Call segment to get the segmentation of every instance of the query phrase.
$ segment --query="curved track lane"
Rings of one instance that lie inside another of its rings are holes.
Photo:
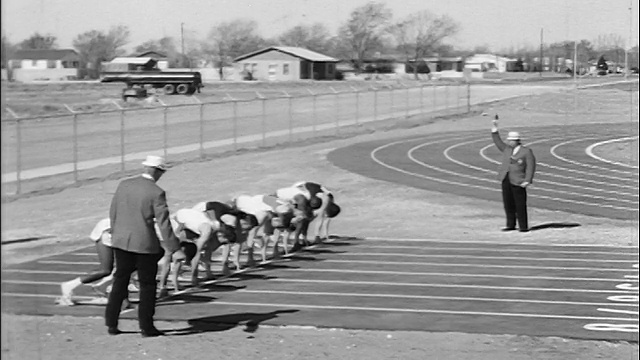
[[[638,164],[623,164],[592,156],[588,149],[604,141],[615,141],[622,138],[637,139],[637,128],[630,137],[628,123],[618,124],[544,127],[520,129],[524,136],[525,144],[532,148],[537,159],[537,170],[532,187],[528,190],[529,206],[601,217],[626,220],[636,218],[638,214]],[[342,168],[370,177],[433,191],[445,192],[489,200],[501,201],[500,187],[496,177],[500,154],[493,144],[489,132],[469,132],[441,133],[409,138],[389,139],[356,144],[335,150],[328,155],[330,161]]]

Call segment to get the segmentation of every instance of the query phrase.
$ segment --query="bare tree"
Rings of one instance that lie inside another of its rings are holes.
[[[321,53],[326,54],[331,51],[331,36],[325,25],[319,23],[311,25],[298,25],[286,31],[278,37],[280,44],[287,46],[303,47],[304,48]]]
[[[42,35],[36,32],[27,39],[23,40],[19,45],[20,49],[26,50],[31,49],[42,50],[57,49],[57,38],[51,34]]]
[[[202,47],[204,52],[219,70],[221,81],[223,78],[223,67],[232,64],[233,59],[244,54],[258,50],[268,44],[261,36],[256,33],[257,25],[256,21],[241,19],[222,23],[212,28],[207,40]]]
[[[400,47],[404,50],[408,61],[410,55],[414,58],[416,62],[413,68],[414,74],[417,80],[418,61],[423,58],[428,54],[444,48],[444,40],[455,35],[459,30],[459,25],[451,18],[447,15],[438,16],[427,10],[413,14],[395,24],[390,30],[398,42]]]
[[[370,52],[383,46],[383,38],[386,34],[389,22],[392,17],[392,12],[384,3],[378,2],[370,2],[355,9],[351,12],[349,20],[339,29],[339,36],[344,42],[343,46],[349,51],[350,58],[355,59],[355,66],[357,70],[361,70],[363,62]]]
[[[101,66],[101,62],[110,60],[115,57],[124,54],[123,46],[128,43],[129,31],[126,26],[117,26],[111,28],[107,33],[97,30],[92,30],[79,35],[73,40],[73,46],[78,52],[81,59],[81,66],[88,75],[93,78],[99,77]]]

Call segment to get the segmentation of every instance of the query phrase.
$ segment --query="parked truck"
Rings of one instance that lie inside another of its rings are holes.
[[[126,84],[127,88],[123,90],[123,98],[132,97],[146,97],[146,86],[162,90],[164,94],[171,95],[175,94],[188,95],[198,92],[203,87],[202,78],[200,72],[192,71],[165,71],[161,70],[156,67],[157,62],[149,58],[116,58],[111,62],[102,64],[101,82],[107,83],[112,82],[121,82]]]

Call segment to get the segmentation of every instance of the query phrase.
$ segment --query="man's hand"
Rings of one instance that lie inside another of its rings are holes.
[[[498,120],[499,118],[497,114],[496,113],[494,120],[492,120],[492,127],[491,131],[493,132],[497,132],[498,130]]]
[[[526,188],[530,183],[526,181],[523,182],[519,185],[523,188]]]

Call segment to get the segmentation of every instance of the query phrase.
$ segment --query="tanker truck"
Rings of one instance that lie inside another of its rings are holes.
[[[203,85],[200,72],[190,71],[164,71],[157,68],[157,61],[150,58],[116,58],[110,62],[102,64],[101,78],[101,82],[107,83],[114,82],[121,82],[126,84],[127,88],[123,90],[123,99],[130,97],[146,97],[146,87],[149,86],[156,89],[162,89],[164,94],[171,95],[175,94],[188,95],[199,92]]]

